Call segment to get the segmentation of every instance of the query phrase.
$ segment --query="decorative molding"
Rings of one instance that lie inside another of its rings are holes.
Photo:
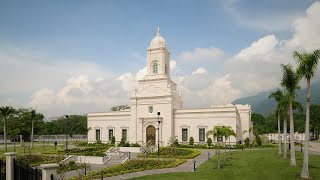
[[[190,128],[190,126],[186,124],[182,124],[181,126],[180,124],[180,128]]]
[[[209,125],[200,124],[196,127],[201,128],[207,128],[208,126]]]

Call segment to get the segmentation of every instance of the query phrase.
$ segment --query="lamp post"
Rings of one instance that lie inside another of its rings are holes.
[[[157,112],[158,118],[158,156],[160,156],[160,151],[159,147],[160,149],[159,140],[159,136],[160,132],[159,134],[160,128],[160,122],[159,115],[160,117],[160,112]]]
[[[66,155],[68,158],[68,133],[66,130],[65,134],[66,132]],[[67,120],[67,124],[68,122],[68,117],[70,116],[66,115],[65,116]],[[68,128],[68,127],[67,126],[67,128]]]

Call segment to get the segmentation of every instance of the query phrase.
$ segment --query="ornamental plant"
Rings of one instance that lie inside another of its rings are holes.
[[[195,138],[191,137],[189,139],[189,145],[194,145],[194,139]]]

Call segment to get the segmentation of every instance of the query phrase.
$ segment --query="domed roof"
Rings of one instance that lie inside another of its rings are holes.
[[[161,36],[160,35],[160,29],[158,26],[157,32],[157,36],[152,39],[150,43],[149,48],[153,49],[154,48],[164,47],[167,48],[167,45],[165,39]]]

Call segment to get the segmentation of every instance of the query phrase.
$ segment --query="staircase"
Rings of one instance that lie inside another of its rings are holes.
[[[108,164],[119,164],[124,163],[127,159],[128,161],[129,156],[129,153],[127,152],[121,152],[118,147],[115,147],[111,149],[106,152],[107,156],[111,158],[110,159],[107,163]]]

